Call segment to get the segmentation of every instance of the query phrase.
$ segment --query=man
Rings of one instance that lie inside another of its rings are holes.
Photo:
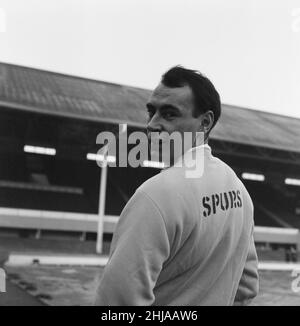
[[[154,91],[147,105],[149,115],[148,132],[166,132],[170,134],[175,131],[180,133],[191,132],[194,136],[198,132],[204,133],[204,144],[190,148],[184,155],[194,152],[201,154],[203,173],[195,178],[186,178],[186,166],[179,167],[171,166],[147,181],[138,189],[123,210],[112,241],[110,257],[97,290],[96,305],[222,305],[247,304],[258,292],[257,258],[253,238],[253,204],[247,191],[232,169],[223,162],[213,156],[207,143],[210,132],[220,116],[221,108],[219,95],[210,81],[198,72],[178,66],[171,69],[163,75],[161,82]]]

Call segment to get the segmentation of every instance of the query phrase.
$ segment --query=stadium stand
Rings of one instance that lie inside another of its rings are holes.
[[[254,200],[256,212],[255,219],[257,225],[266,226],[273,226],[293,228],[300,228],[300,216],[296,214],[297,197],[298,199],[299,197],[298,189],[290,188],[288,191],[287,186],[283,185],[280,186],[266,183],[260,184],[249,181],[245,183],[251,196]]]

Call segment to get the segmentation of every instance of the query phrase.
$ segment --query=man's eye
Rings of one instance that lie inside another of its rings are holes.
[[[176,117],[176,115],[172,112],[164,112],[163,115],[164,118],[167,119],[171,119]]]

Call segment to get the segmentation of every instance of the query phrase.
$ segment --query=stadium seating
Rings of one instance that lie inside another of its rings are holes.
[[[300,216],[295,213],[299,195],[299,191],[297,187],[289,187],[285,185],[276,185],[252,181],[246,181],[245,184],[253,200],[255,208],[255,224],[259,226],[266,226],[298,228],[300,229]]]

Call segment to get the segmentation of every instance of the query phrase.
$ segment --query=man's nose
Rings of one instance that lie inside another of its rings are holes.
[[[149,121],[147,125],[147,131],[150,132],[158,132],[163,130],[162,125],[159,117],[156,113]]]

